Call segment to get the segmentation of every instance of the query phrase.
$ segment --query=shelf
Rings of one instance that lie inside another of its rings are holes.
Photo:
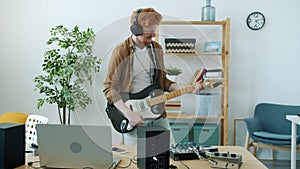
[[[161,23],[159,24],[164,25],[189,25],[187,24],[196,25],[224,25],[226,24],[226,20],[222,21],[161,21]]]
[[[203,116],[198,116],[193,114],[181,113],[167,113],[167,118],[170,119],[188,119],[203,120],[222,120],[225,118],[222,116],[215,117]]]
[[[167,33],[175,36],[175,32],[178,33],[177,37],[194,37],[200,39],[196,31],[195,32],[191,31],[193,25],[197,26],[196,30],[201,29],[203,24],[204,26],[203,28],[205,35],[209,36],[211,32],[210,30],[219,30],[221,41],[221,53],[207,54],[199,48],[205,41],[203,40],[198,42],[198,48],[196,48],[199,53],[165,53],[165,55],[182,57],[179,59],[183,59],[183,57],[187,57],[184,59],[191,60],[195,58],[186,58],[196,56],[203,57],[221,57],[222,66],[222,70],[221,77],[224,81],[222,82],[221,95],[221,105],[220,116],[214,117],[205,117],[188,114],[180,112],[182,110],[178,110],[178,113],[167,113],[167,118],[170,120],[174,120],[189,121],[194,120],[205,121],[220,122],[220,129],[221,145],[227,145],[228,143],[228,93],[229,75],[230,37],[230,18],[226,18],[226,19],[218,21],[190,21],[176,20],[163,21],[159,24],[163,26],[162,32],[166,32],[160,36],[155,37],[155,39],[158,43],[160,38],[166,38]],[[160,35],[160,28],[158,27],[155,34]],[[213,37],[211,38],[214,42],[214,38],[216,39],[219,37]],[[185,35],[183,30],[187,30]],[[221,26],[220,30],[218,26]]]
[[[165,55],[170,55],[181,56],[185,57],[185,56],[189,57],[190,56],[211,56],[209,57],[213,56],[215,57],[218,56],[225,56],[225,54],[211,54],[197,53],[165,53]]]

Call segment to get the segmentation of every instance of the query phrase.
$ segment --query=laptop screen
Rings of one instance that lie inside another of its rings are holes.
[[[111,126],[92,126],[70,125],[48,124],[37,124],[37,133],[39,150],[40,164],[41,167],[58,168],[94,168],[92,169],[101,168],[109,168],[113,165],[112,146],[112,141]]]

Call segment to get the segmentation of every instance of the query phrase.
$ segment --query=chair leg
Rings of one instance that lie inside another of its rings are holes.
[[[257,151],[257,147],[253,146],[253,154],[256,158]]]
[[[248,150],[249,150],[249,146],[250,138],[248,131],[246,133],[245,143],[244,147]]]

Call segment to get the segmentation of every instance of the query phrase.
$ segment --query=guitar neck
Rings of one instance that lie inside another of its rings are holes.
[[[194,86],[188,86],[188,87],[178,90],[170,92],[166,94],[158,96],[154,98],[152,98],[148,100],[147,101],[147,102],[149,106],[153,106],[164,102],[166,101],[182,95],[185,94],[192,92],[194,90]]]
[[[152,106],[157,105],[166,101],[182,95],[185,94],[192,92],[194,90],[194,86],[188,86],[188,87],[178,90],[162,95],[149,99],[147,101],[148,106]],[[222,85],[222,81],[211,81],[207,83],[209,84],[205,84],[204,82],[205,87],[212,88],[212,89],[217,87],[221,85]]]

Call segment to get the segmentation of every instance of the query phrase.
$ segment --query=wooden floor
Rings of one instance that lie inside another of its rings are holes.
[[[290,169],[290,165],[291,167],[290,162],[291,164],[290,160],[260,160],[264,165],[270,169]],[[300,160],[298,160],[297,163],[297,169],[300,168]]]

